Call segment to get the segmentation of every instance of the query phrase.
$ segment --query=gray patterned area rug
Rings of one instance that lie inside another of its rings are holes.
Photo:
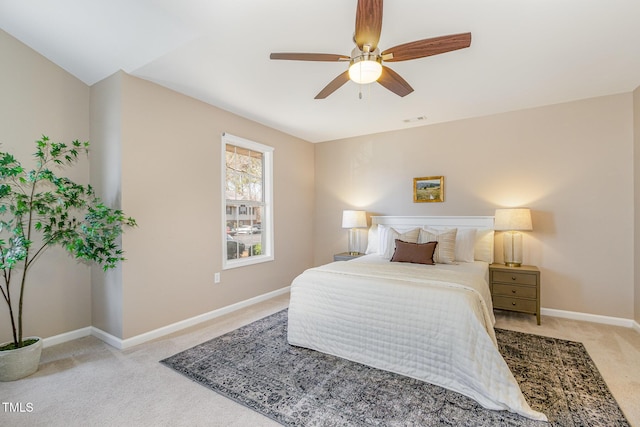
[[[581,343],[504,330],[496,330],[500,349],[531,407],[546,414],[551,424],[532,420],[504,411],[487,410],[471,399],[454,392],[418,380],[387,372],[307,349],[290,346],[286,341],[287,314],[285,310],[160,361],[189,378],[286,426],[576,426],[625,426],[629,425],[594,364]]]

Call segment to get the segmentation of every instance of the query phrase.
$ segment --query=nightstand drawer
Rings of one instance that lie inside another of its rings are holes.
[[[531,298],[533,299],[537,298],[537,292],[535,286],[527,286],[517,285],[498,283],[493,283],[493,294],[503,296],[525,298]]]
[[[493,282],[515,283],[518,284],[531,285],[535,286],[537,281],[535,274],[530,274],[518,272],[494,271],[493,274]]]
[[[536,300],[522,299],[496,295],[493,298],[493,304],[494,308],[499,309],[503,309],[515,311],[519,311],[531,313],[537,313]]]

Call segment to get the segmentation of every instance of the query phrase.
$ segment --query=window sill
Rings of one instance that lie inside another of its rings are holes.
[[[223,264],[222,269],[227,270],[261,263],[273,261],[275,257],[272,255],[258,255],[244,258],[227,260]]]

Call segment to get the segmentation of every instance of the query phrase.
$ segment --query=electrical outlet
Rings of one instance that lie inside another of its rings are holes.
[[[218,272],[217,271],[214,275],[214,283],[220,283],[220,273]]]

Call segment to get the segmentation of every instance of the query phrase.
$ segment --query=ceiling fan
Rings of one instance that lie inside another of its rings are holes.
[[[395,62],[421,58],[469,47],[471,42],[471,33],[462,33],[420,40],[399,45],[380,52],[378,45],[382,22],[383,0],[358,0],[356,15],[356,22],[354,40],[356,46],[349,56],[334,54],[302,53],[271,53],[270,60],[287,60],[344,62],[349,61],[349,69],[338,76],[316,95],[315,99],[324,99],[350,80],[360,84],[365,84],[377,81],[384,87],[401,97],[408,95],[414,89],[398,74],[381,63],[386,62]]]

